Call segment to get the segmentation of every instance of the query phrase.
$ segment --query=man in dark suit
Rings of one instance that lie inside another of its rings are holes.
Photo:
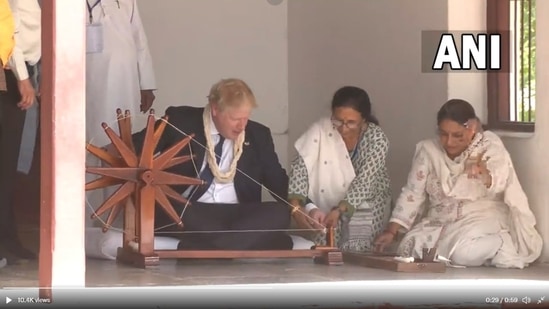
[[[294,246],[291,239],[284,231],[290,226],[290,209],[284,199],[287,195],[288,179],[286,172],[280,164],[276,153],[269,128],[249,119],[252,110],[256,105],[254,95],[246,83],[237,79],[226,79],[214,84],[208,97],[209,103],[205,108],[200,108],[185,106],[167,108],[166,114],[171,125],[167,125],[156,150],[163,151],[187,136],[184,134],[195,134],[194,139],[179,155],[195,155],[194,163],[190,162],[173,167],[170,172],[190,177],[200,177],[208,183],[203,186],[174,186],[175,190],[191,201],[192,205],[188,206],[175,204],[176,211],[183,214],[184,231],[193,233],[180,233],[179,249],[214,250],[277,250],[290,249]],[[157,206],[155,225],[158,229],[173,223]],[[141,151],[145,132],[134,133],[134,141],[137,152]],[[269,190],[277,202],[262,202],[262,185]]]

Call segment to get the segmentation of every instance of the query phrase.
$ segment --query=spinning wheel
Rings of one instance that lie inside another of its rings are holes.
[[[101,124],[113,145],[107,150],[88,143],[86,150],[111,167],[87,167],[85,172],[102,176],[86,184],[86,191],[105,188],[115,185],[121,186],[97,208],[91,218],[96,218],[111,210],[102,231],[107,231],[118,215],[124,211],[123,247],[118,249],[117,260],[141,267],[158,265],[160,258],[281,258],[314,257],[316,262],[334,265],[343,264],[341,252],[334,245],[333,228],[328,231],[327,246],[313,248],[308,250],[229,251],[225,250],[190,251],[178,250],[154,250],[154,222],[156,202],[181,230],[184,224],[168,198],[185,204],[189,202],[169,186],[171,185],[202,185],[206,183],[200,179],[175,174],[165,171],[171,167],[192,160],[192,156],[176,156],[184,147],[188,146],[194,135],[189,135],[162,153],[155,156],[154,151],[167,124],[167,116],[163,117],[156,129],[154,111],[151,111],[148,117],[144,141],[141,153],[137,153],[132,141],[131,128],[131,116],[128,110],[123,114],[119,108],[117,113],[119,136],[105,123]]]
[[[141,153],[137,154],[132,141],[131,130],[131,116],[128,110],[123,116],[122,111],[118,108],[117,115],[120,136],[118,136],[105,122],[102,125],[114,148],[109,151],[90,144],[87,145],[87,150],[110,167],[87,167],[85,172],[102,176],[86,184],[86,190],[102,189],[114,185],[122,185],[98,207],[92,217],[94,219],[111,210],[102,231],[106,232],[123,209],[125,210],[124,227],[124,245],[122,254],[127,253],[127,249],[132,248],[132,244],[137,244],[139,256],[148,257],[153,256],[154,224],[155,201],[179,227],[183,227],[183,222],[167,197],[186,204],[187,200],[170,187],[170,185],[200,185],[204,184],[203,180],[182,176],[164,171],[170,167],[192,160],[191,156],[185,156],[175,157],[179,151],[189,144],[192,134],[185,138],[160,155],[154,157],[154,150],[168,122],[162,121],[158,127],[154,129],[155,119],[153,109],[148,117],[145,137]],[[162,118],[167,121],[167,116]]]

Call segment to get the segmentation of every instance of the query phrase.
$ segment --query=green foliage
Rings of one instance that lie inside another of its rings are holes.
[[[520,18],[521,20],[521,30],[519,46],[521,50],[520,53],[521,57],[519,65],[520,70],[518,90],[521,95],[518,99],[517,106],[519,110],[518,121],[529,121],[534,122],[535,116],[535,105],[528,109],[528,101],[535,101],[535,96],[536,56],[536,0],[523,0],[519,2],[521,6]],[[526,106],[522,111],[522,102]],[[527,116],[530,112],[530,117]]]

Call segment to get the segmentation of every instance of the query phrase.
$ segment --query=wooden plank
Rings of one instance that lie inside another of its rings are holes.
[[[407,263],[394,260],[394,256],[378,256],[370,254],[353,253],[349,252],[343,252],[343,261],[347,263],[372,268],[376,268],[400,272],[413,272],[436,273],[444,273],[446,270],[446,265],[439,262],[428,262],[416,261],[411,263]]]
[[[254,258],[258,259],[289,258],[312,258],[315,264],[334,265],[343,265],[343,258],[340,251],[336,248],[323,247],[318,249],[300,250],[159,250],[155,251],[151,254],[144,254],[127,246],[118,248],[117,255],[117,261],[138,267],[145,268],[158,266],[161,258],[184,259],[218,259],[222,258],[229,259],[245,259]]]
[[[40,191],[41,197],[40,228],[39,279],[39,297],[52,300],[52,287],[85,287],[85,245],[84,241],[85,161],[85,9],[84,2],[71,0],[50,0],[42,2],[42,72],[41,107],[41,180]]]
[[[161,258],[202,258],[206,259],[211,258],[213,259],[222,258],[298,258],[322,256],[325,250],[302,250],[158,250],[154,253]]]

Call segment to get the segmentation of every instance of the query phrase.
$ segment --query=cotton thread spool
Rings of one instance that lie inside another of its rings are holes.
[[[134,242],[135,241],[130,241],[128,244],[128,245],[134,252],[138,252],[139,251],[139,247],[138,243]]]
[[[395,260],[399,262],[408,263],[412,263],[414,262],[414,258],[412,257],[406,257],[396,256],[398,257],[394,257],[394,261]]]

